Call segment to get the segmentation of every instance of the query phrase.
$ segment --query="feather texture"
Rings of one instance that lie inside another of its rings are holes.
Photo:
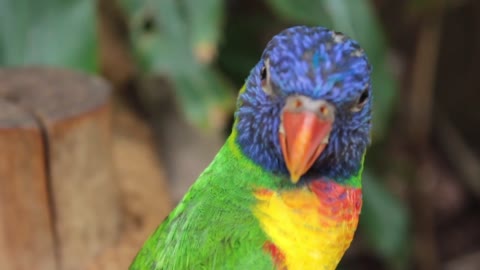
[[[131,265],[130,270],[170,270],[209,269],[308,270],[313,269],[334,270],[350,244],[357,226],[362,204],[361,177],[366,149],[369,143],[371,108],[370,66],[362,50],[356,42],[341,34],[321,27],[292,27],[275,36],[269,43],[260,61],[253,69],[239,95],[234,127],[232,133],[211,164],[200,176],[179,204],[146,242]],[[333,126],[324,149],[296,184],[292,180],[285,162],[279,138],[280,130],[284,129],[281,115],[288,97],[298,96],[331,104],[334,114]],[[271,87],[266,92],[264,85]]]

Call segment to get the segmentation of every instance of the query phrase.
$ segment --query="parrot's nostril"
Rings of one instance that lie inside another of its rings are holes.
[[[319,108],[319,112],[324,116],[327,116],[329,114],[329,110],[328,106],[324,105],[323,105]]]
[[[303,112],[309,112],[315,114],[318,118],[326,120],[333,121],[334,116],[335,108],[332,104],[325,100],[319,99],[313,99],[306,96],[298,95],[287,97],[286,103],[284,106],[283,111],[289,111],[298,113]]]
[[[301,100],[297,99],[296,98],[294,105],[295,108],[299,108],[303,106],[303,104]]]

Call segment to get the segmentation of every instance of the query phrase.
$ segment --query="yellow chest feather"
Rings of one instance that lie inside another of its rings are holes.
[[[256,193],[257,203],[254,209],[254,213],[258,219],[262,228],[271,240],[272,244],[282,253],[281,258],[273,258],[277,263],[277,269],[300,270],[318,269],[327,270],[335,269],[352,240],[357,226],[361,205],[361,189],[345,187],[330,181],[317,181],[306,187],[299,189],[277,192],[262,190]]]

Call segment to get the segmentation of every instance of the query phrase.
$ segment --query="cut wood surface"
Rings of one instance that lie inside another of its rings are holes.
[[[27,269],[63,269],[68,270],[85,269],[86,265],[119,237],[121,221],[118,185],[113,177],[111,138],[110,88],[103,80],[75,72],[48,68],[0,69],[0,187],[0,269],[22,270]]]

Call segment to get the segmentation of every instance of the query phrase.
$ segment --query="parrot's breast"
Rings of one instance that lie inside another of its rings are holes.
[[[278,268],[292,270],[300,269],[305,270],[313,269],[334,270],[351,242],[358,224],[359,215],[361,210],[362,200],[361,188],[344,186],[333,181],[321,179],[313,182],[307,186],[297,189],[282,191],[278,192],[264,189],[256,191],[257,203],[254,207],[254,214],[258,219],[263,230],[272,241],[265,244],[264,249],[270,253]]]

